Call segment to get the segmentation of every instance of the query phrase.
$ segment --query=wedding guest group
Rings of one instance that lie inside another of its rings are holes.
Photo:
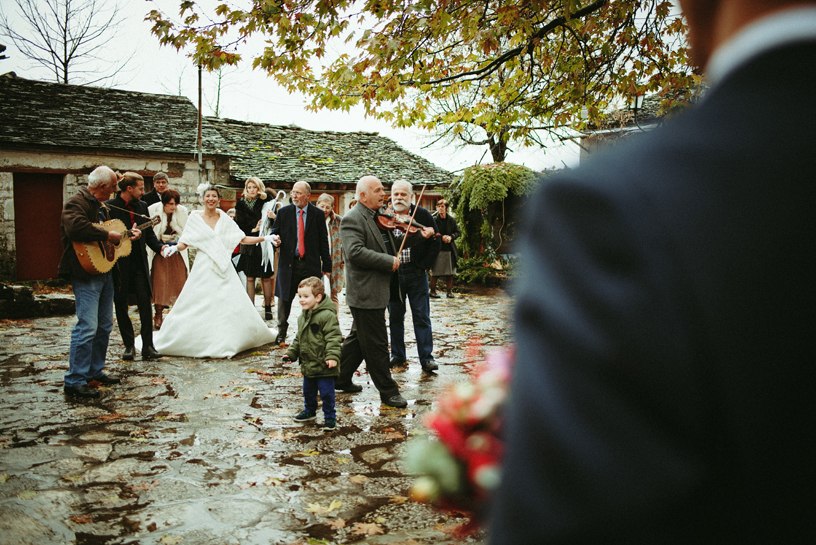
[[[429,289],[427,272],[435,262],[440,249],[439,237],[433,236],[411,247],[403,249],[399,256],[400,264],[398,271],[392,278],[391,298],[387,308],[389,313],[391,368],[408,363],[404,337],[404,319],[406,308],[406,298],[410,306],[418,355],[423,371],[430,372],[438,369],[433,354],[433,337],[430,310]],[[392,184],[391,193],[392,206],[395,213],[412,217],[416,223],[433,229],[436,235],[436,224],[430,212],[419,206],[411,203],[413,193],[412,184],[406,180],[397,180]]]
[[[98,391],[88,386],[89,382],[96,381],[106,386],[119,383],[119,378],[105,374],[104,369],[110,333],[113,326],[114,271],[91,275],[83,268],[75,251],[74,243],[93,243],[105,241],[118,245],[122,236],[117,230],[109,230],[100,222],[110,218],[106,209],[101,207],[101,203],[107,200],[115,189],[118,179],[113,170],[106,166],[96,167],[89,175],[87,186],[82,188],[65,202],[61,217],[61,235],[63,252],[58,269],[59,276],[70,281],[74,293],[77,322],[72,330],[69,354],[69,367],[64,379],[64,392],[68,395],[94,399],[100,395]],[[138,233],[132,231],[133,238],[138,237]]]

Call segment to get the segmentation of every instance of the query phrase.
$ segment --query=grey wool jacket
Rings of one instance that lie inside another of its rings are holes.
[[[383,309],[387,307],[390,297],[390,284],[392,273],[393,256],[388,252],[383,237],[383,233],[379,228],[375,220],[375,212],[359,203],[343,217],[340,227],[341,242],[346,264],[346,302],[351,307],[365,309]],[[408,237],[405,247],[409,247],[424,240],[419,231]],[[386,232],[386,236],[390,237],[392,246],[395,252],[399,247],[402,237],[396,237],[390,232]]]

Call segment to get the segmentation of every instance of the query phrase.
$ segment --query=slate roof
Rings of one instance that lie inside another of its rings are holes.
[[[186,97],[152,94],[104,88],[28,80],[9,72],[0,76],[0,146],[16,148],[91,148],[98,151],[137,152],[191,154],[195,152],[197,141],[197,109]],[[208,155],[222,155],[227,144],[215,129],[203,123],[203,152]]]
[[[352,132],[312,131],[293,126],[281,126],[208,117],[206,121],[217,128],[228,144],[231,180],[242,184],[247,177],[256,176],[268,184],[292,183],[301,179],[310,183],[352,184],[365,175],[376,175],[385,185],[403,177],[415,184],[427,184],[431,186],[446,186],[454,179],[451,173],[406,150],[390,139],[371,132]]]

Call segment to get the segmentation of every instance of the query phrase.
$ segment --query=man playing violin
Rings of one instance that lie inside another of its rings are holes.
[[[391,337],[391,355],[390,366],[394,367],[407,364],[407,356],[404,338],[404,317],[406,309],[406,297],[410,303],[418,354],[422,368],[426,373],[439,369],[433,358],[433,343],[427,270],[432,267],[439,253],[441,245],[439,237],[434,236],[410,248],[403,249],[399,256],[400,266],[392,281],[391,300],[388,305]],[[413,217],[415,222],[433,228],[435,233],[439,232],[430,211],[411,203],[412,195],[412,184],[405,180],[397,180],[392,186],[391,195],[392,205],[396,214]]]
[[[105,241],[117,244],[121,241],[121,234],[114,230],[108,231],[100,222],[101,211],[108,220],[105,210],[100,210],[100,203],[109,198],[116,186],[117,177],[113,170],[106,166],[99,166],[88,175],[88,185],[66,201],[61,215],[61,232],[64,251],[58,269],[59,275],[71,281],[78,321],[72,331],[69,355],[69,369],[64,378],[64,392],[69,395],[84,397],[99,397],[99,392],[87,385],[92,379],[104,384],[114,384],[119,382],[118,378],[108,376],[103,372],[110,333],[113,326],[113,271],[90,276],[82,267],[73,245],[74,241],[86,242]]]
[[[132,238],[133,243],[131,253],[119,259],[120,281],[114,292],[114,303],[118,325],[125,347],[122,359],[133,360],[135,356],[134,330],[128,314],[129,297],[134,296],[139,310],[141,326],[142,354],[143,359],[153,359],[162,357],[153,346],[153,317],[151,303],[152,292],[151,288],[148,262],[145,243],[156,253],[161,253],[166,246],[161,244],[151,228],[141,231],[133,228],[144,219],[149,219],[147,206],[140,198],[144,192],[144,180],[139,174],[127,171],[119,182],[119,196],[106,202],[111,210],[111,217],[121,220],[127,228],[135,230],[138,234]]]
[[[358,181],[356,189],[357,205],[344,216],[340,228],[341,241],[346,260],[346,300],[353,318],[352,329],[342,345],[340,368],[340,374],[336,381],[335,391],[350,393],[362,391],[362,387],[351,380],[363,359],[384,404],[400,408],[408,406],[390,372],[388,346],[388,335],[385,319],[385,309],[389,302],[392,277],[400,266],[400,260],[396,255],[404,238],[407,246],[412,246],[434,236],[434,227],[426,227],[408,236],[380,229],[375,218],[384,200],[384,190],[381,181],[373,176],[365,176]]]

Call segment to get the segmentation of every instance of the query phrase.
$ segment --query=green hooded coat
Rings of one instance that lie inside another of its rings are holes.
[[[315,308],[303,311],[298,319],[298,333],[293,343],[285,354],[294,361],[300,361],[301,370],[304,376],[310,378],[338,376],[341,350],[342,336],[338,321],[334,304],[324,293],[323,299]],[[335,368],[329,368],[326,364],[327,359],[333,359],[339,363]]]

